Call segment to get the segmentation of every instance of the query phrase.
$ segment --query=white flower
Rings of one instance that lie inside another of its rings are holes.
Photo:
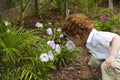
[[[56,44],[55,50],[59,55],[61,51],[60,45],[58,44]]]
[[[72,50],[75,49],[75,44],[71,41],[70,40],[66,42],[66,45],[65,45],[68,50]]]
[[[63,34],[60,34],[60,38],[63,38]]]
[[[49,55],[48,57],[47,53],[44,53],[40,55],[40,60],[43,62],[48,62],[49,60]]]
[[[48,52],[48,56],[50,60],[53,60],[54,58],[54,56],[51,50],[49,51]]]
[[[8,21],[5,21],[5,25],[8,26]]]
[[[43,24],[39,22],[38,22],[34,25],[39,28],[39,27],[42,28],[43,26]]]
[[[57,28],[57,31],[60,32],[62,31],[61,28]]]
[[[50,45],[50,42],[52,41],[47,41],[47,44]]]
[[[47,23],[50,25],[53,23],[49,22]]]
[[[10,31],[9,27],[7,30],[7,33],[11,32]]]
[[[55,49],[55,43],[52,39],[52,41],[47,41],[47,44],[53,49]]]

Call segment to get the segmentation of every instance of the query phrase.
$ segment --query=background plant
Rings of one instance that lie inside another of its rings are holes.
[[[120,27],[119,23],[120,21],[120,15],[117,15],[113,16],[115,15],[111,16],[107,15],[109,16],[105,15],[103,15],[101,18],[101,19],[94,21],[94,22],[96,29],[104,31],[113,31],[117,28]],[[105,21],[103,16],[106,16],[106,21]]]
[[[35,30],[27,30],[22,28],[17,28],[11,27],[10,23],[8,22],[6,26],[6,22],[3,21],[3,25],[1,22],[0,28],[1,32],[0,39],[0,58],[1,62],[0,69],[0,78],[3,80],[28,80],[26,79],[33,80],[39,80],[45,78],[48,74],[50,69],[54,69],[54,67],[53,62],[51,62],[45,63],[41,62],[39,57],[43,48],[39,45],[43,45],[41,43],[42,39],[39,36],[35,35]]]
[[[57,9],[58,12],[61,13],[63,12],[64,14],[65,6],[65,0],[51,0],[51,1],[56,9]]]
[[[91,14],[94,14],[97,11],[99,3],[100,4],[103,0],[71,0],[71,1],[69,1],[69,7],[72,8],[72,9],[75,13],[76,11],[78,12],[79,11],[79,12],[85,13],[86,15],[90,16]],[[74,7],[73,6],[74,6]],[[72,8],[73,7],[73,8]]]

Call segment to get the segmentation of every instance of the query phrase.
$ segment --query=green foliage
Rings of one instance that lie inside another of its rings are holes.
[[[58,65],[55,64],[59,64],[59,66],[59,67],[64,66],[75,58],[75,50],[70,51],[66,49],[67,48],[63,45],[60,37],[61,32],[60,28],[58,31],[58,27],[60,26],[58,22],[52,23],[44,23],[44,27],[43,28],[33,29],[25,29],[21,27],[21,28],[12,27],[12,26],[9,22],[5,20],[1,20],[0,27],[0,61],[1,59],[0,68],[0,79],[5,80],[46,80],[50,73],[50,70],[56,69],[56,68]],[[46,43],[51,40],[54,40],[56,45],[58,45],[59,44],[61,51],[59,52],[56,51],[56,49],[53,49]],[[41,55],[45,53],[48,54],[49,51],[51,51],[53,55],[54,58],[52,59],[48,58],[50,59],[47,61],[43,61],[41,57]],[[53,33],[52,35],[48,35],[45,30],[49,28],[52,28]],[[39,37],[38,35],[39,32]]]
[[[108,31],[113,31],[120,26],[119,24],[120,22],[120,15],[114,15],[116,16],[112,16],[108,17],[110,16],[106,17],[109,19],[105,22],[105,21],[102,20],[104,19],[100,19],[96,21],[94,21],[95,27],[97,30]]]
[[[97,19],[93,21],[94,24],[96,29],[98,30],[107,31],[113,31],[117,28],[119,27],[120,17],[120,15],[116,15],[110,8],[99,8],[99,11],[98,9],[97,14],[94,14],[94,18]],[[106,16],[107,20],[105,22],[103,16]]]
[[[65,0],[54,0],[54,2],[56,6],[58,12],[63,13],[64,13],[65,7]]]
[[[10,5],[13,7],[14,6],[15,7],[17,2],[18,3],[21,1],[19,0],[7,0],[7,1],[9,4]]]
[[[109,17],[115,16],[114,15],[114,13],[111,8],[101,8],[99,7],[95,14],[94,13],[92,17],[91,15],[91,18],[98,19],[102,18],[100,17],[104,15],[105,15]]]
[[[70,4],[75,5],[79,8],[77,10],[81,12],[86,14],[86,15],[90,16],[96,12],[99,4],[104,0],[71,0]]]
[[[11,27],[10,23],[9,25],[1,25],[0,27],[1,31],[0,40],[0,61],[1,59],[0,68],[0,78],[3,80],[35,80],[40,80],[46,78],[46,77],[49,73],[50,68],[51,69],[55,69],[55,65],[54,67],[53,62],[44,63],[40,61],[39,56],[42,48],[39,46],[41,42],[41,38],[39,36],[35,35],[35,30],[28,30],[21,28],[17,28]],[[6,29],[9,29],[9,31],[6,31]],[[1,24],[3,24],[2,22]]]
[[[57,61],[56,59],[55,64],[58,66],[56,67],[60,67],[58,68],[66,66],[69,62],[73,62],[76,56],[76,53],[81,49],[77,48],[73,50],[67,50],[65,47],[65,46],[60,47],[62,48],[61,54],[59,55],[57,55]]]

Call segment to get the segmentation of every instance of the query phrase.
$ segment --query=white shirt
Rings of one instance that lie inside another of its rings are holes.
[[[93,56],[97,59],[100,60],[105,59],[109,56],[110,46],[110,42],[111,42],[113,37],[118,36],[118,35],[114,33],[101,31],[96,31],[98,30],[93,29],[90,34],[87,40],[86,47],[91,51]],[[120,50],[119,52],[116,57],[116,58],[120,58]]]

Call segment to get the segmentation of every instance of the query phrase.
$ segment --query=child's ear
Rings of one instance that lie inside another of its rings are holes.
[[[76,38],[80,39],[80,36],[79,35],[75,35]]]

